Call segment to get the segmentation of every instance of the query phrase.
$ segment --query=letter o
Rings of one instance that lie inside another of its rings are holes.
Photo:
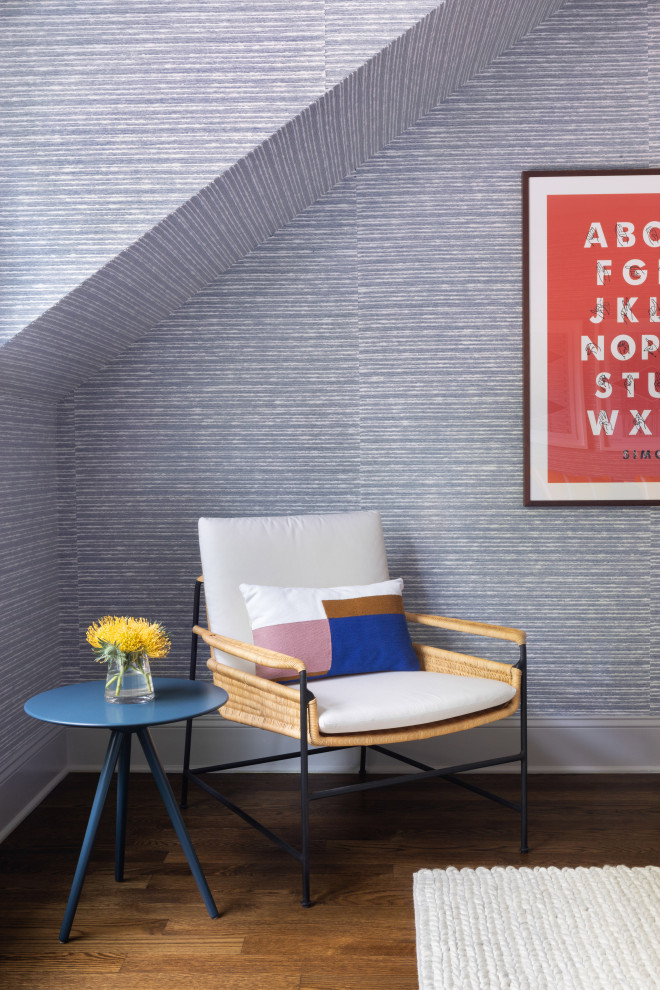
[[[636,349],[636,345],[633,338],[626,334],[619,334],[611,341],[611,354],[618,360],[623,361],[628,360],[633,357]]]

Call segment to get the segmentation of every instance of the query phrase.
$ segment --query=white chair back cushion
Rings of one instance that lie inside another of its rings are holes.
[[[252,631],[245,603],[239,589],[240,583],[292,587],[326,587],[369,584],[387,580],[389,575],[380,515],[374,511],[309,515],[230,518],[200,518],[199,523],[199,539],[208,625],[212,632],[246,642],[252,643]],[[254,665],[216,650],[215,655],[218,660],[251,673],[255,672]]]

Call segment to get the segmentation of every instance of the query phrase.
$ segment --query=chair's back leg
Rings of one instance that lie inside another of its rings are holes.
[[[183,764],[183,775],[181,791],[180,807],[183,809],[187,808],[188,786],[188,773],[190,766],[190,760],[192,729],[193,719],[188,719],[186,723]],[[198,634],[192,632],[189,674],[189,680],[195,680],[196,674],[198,639]],[[199,625],[201,590],[202,582],[198,579],[195,583],[193,610],[193,627]]]
[[[366,760],[367,746],[360,746],[360,760],[359,775],[360,779],[364,779],[366,775]]]
[[[523,642],[520,646],[520,659],[518,665],[521,670],[520,734],[521,770],[520,796],[521,810],[521,843],[520,850],[523,854],[528,852],[527,795],[527,680],[526,657],[526,646]]]

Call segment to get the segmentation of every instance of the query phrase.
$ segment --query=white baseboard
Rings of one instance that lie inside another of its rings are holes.
[[[615,717],[594,716],[590,717],[531,717],[528,724],[529,770],[533,773],[660,773],[660,717]],[[193,730],[192,761],[194,766],[204,766],[296,751],[295,740],[228,722],[215,714],[196,719]],[[519,746],[519,721],[511,719],[461,733],[397,746],[398,751],[434,766],[450,766],[518,752]],[[70,771],[100,771],[107,742],[107,734],[93,729],[67,729],[68,763]],[[152,732],[158,752],[167,772],[181,771],[184,737],[184,723],[155,727]],[[311,772],[356,772],[360,755],[356,748],[321,754],[310,761]],[[370,752],[367,766],[373,772],[406,772],[405,766],[382,755]],[[287,760],[245,769],[241,772],[291,772],[297,770],[297,760]],[[148,768],[139,745],[135,743],[132,756],[132,769],[145,772]],[[518,764],[493,768],[491,772],[517,772]]]
[[[24,762],[0,784],[0,843],[4,840],[32,810],[38,806],[52,789],[65,777],[69,770],[65,730],[58,729],[32,753],[28,755]]]
[[[616,717],[594,716],[590,717],[536,717],[528,719],[529,767],[531,773],[660,773],[660,717]],[[41,802],[69,771],[100,772],[109,734],[95,729],[71,728],[58,730],[0,784],[0,842]],[[228,722],[215,713],[194,720],[192,755],[193,766],[204,766],[296,751],[295,740]],[[470,731],[394,747],[400,752],[434,766],[451,766],[518,752],[519,744],[519,721],[514,718]],[[167,771],[175,773],[181,770],[184,741],[184,722],[153,728],[152,732],[157,749]],[[357,772],[360,755],[355,748],[321,754],[310,761],[311,772]],[[407,766],[370,751],[367,766],[371,772],[404,773]],[[298,761],[294,759],[244,769],[243,772],[296,772]],[[138,743],[133,744],[132,769],[139,772],[149,770]],[[517,772],[518,764],[493,768],[490,772]]]

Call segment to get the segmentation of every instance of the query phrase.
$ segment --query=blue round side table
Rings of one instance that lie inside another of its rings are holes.
[[[96,834],[114,770],[118,765],[115,858],[115,880],[123,880],[128,785],[132,734],[138,738],[210,917],[218,917],[218,911],[187,832],[173,793],[149,731],[150,726],[185,720],[214,711],[226,703],[228,695],[224,690],[212,684],[180,678],[158,678],[154,679],[155,700],[139,704],[112,704],[104,700],[105,680],[99,680],[67,685],[38,694],[25,703],[26,714],[42,721],[63,725],[109,729],[111,734],[80,854],[59,937],[63,943],[68,941]]]

